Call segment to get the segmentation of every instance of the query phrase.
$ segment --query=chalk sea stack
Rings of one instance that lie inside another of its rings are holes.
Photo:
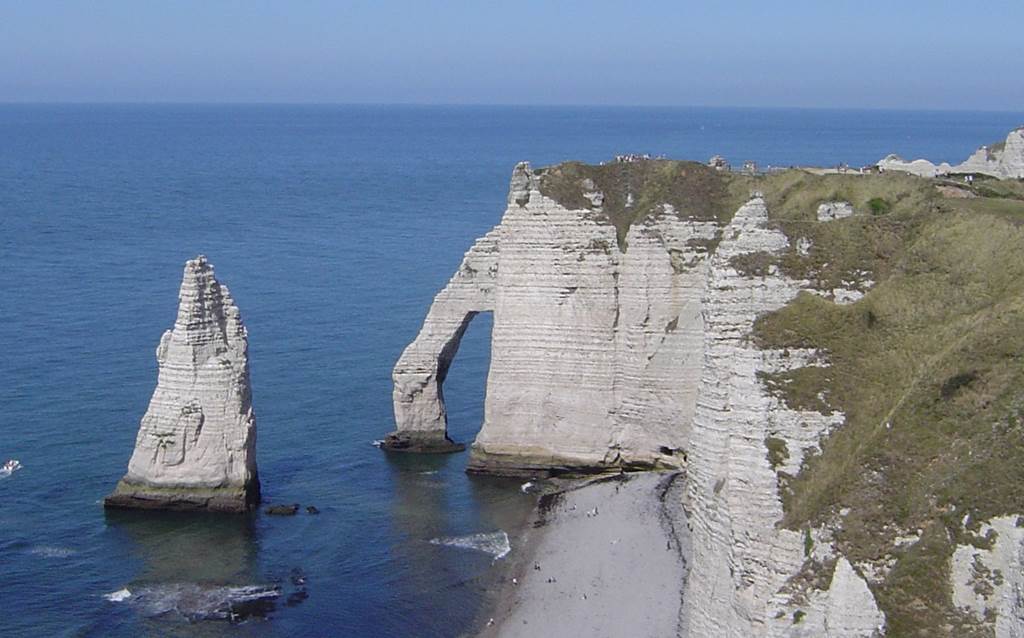
[[[174,328],[164,333],[157,348],[158,382],[140,427],[127,473],[103,503],[110,508],[124,508],[245,512],[259,505],[260,491],[255,456],[256,430],[251,398],[246,329],[227,287],[216,280],[213,267],[202,254],[186,263],[179,296],[179,308]]]

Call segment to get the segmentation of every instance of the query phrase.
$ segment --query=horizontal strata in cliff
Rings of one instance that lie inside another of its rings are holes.
[[[104,502],[106,507],[241,512],[257,506],[260,492],[255,457],[256,430],[250,388],[246,330],[227,288],[215,279],[213,268],[203,255],[187,262],[179,295],[179,308],[174,328],[164,333],[157,348],[158,382],[139,429],[128,471]]]
[[[1024,126],[1011,131],[1003,142],[979,148],[965,161],[957,165],[951,165],[945,162],[937,165],[925,159],[907,161],[895,155],[889,155],[876,164],[880,169],[906,172],[925,177],[933,177],[950,174],[982,174],[999,178],[1024,179]]]
[[[694,407],[703,351],[701,308],[705,260],[721,229],[719,221],[729,196],[722,177],[709,168],[690,162],[655,161],[594,167],[571,164],[535,171],[523,162],[513,173],[507,208],[501,223],[474,244],[445,288],[436,296],[417,339],[405,349],[394,369],[394,407],[397,429],[384,443],[390,449],[449,449],[442,385],[462,334],[478,312],[493,311],[492,345],[483,426],[472,448],[470,471],[529,474],[617,467],[680,467]]]
[[[1021,429],[1023,262],[1004,258],[1024,251],[1024,189],[1014,181],[969,190],[973,198],[950,198],[938,183],[903,174],[817,175],[797,170],[757,177],[707,173],[686,162],[651,161],[598,166],[516,167],[503,220],[467,253],[460,268],[436,298],[419,335],[406,349],[394,370],[395,439],[448,446],[442,385],[464,329],[478,311],[495,313],[484,425],[472,448],[470,469],[512,474],[682,466],[686,470],[685,503],[692,541],[679,635],[754,636],[990,635],[1017,636],[1024,613],[1020,566],[1024,561],[1024,519],[1016,483],[991,478],[1013,476],[1024,463]]]

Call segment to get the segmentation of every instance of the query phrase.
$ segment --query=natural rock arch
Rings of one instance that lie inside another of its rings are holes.
[[[497,228],[476,242],[466,254],[460,267],[446,286],[436,297],[417,337],[403,352],[393,371],[393,402],[397,429],[386,438],[381,447],[395,451],[434,452],[450,452],[463,450],[465,446],[450,439],[447,433],[447,415],[443,391],[443,385],[466,330],[476,314],[493,310],[493,292],[497,269]]]
[[[463,448],[448,437],[443,385],[467,325],[478,312],[494,311],[483,423],[473,442],[467,471],[522,475],[598,469],[682,466],[685,461],[685,444],[695,404],[703,347],[701,307],[706,249],[702,247],[721,232],[717,219],[694,219],[667,205],[653,208],[648,215],[621,232],[629,253],[619,247],[619,230],[598,205],[561,204],[542,184],[543,171],[533,171],[524,162],[514,170],[503,222],[474,244],[445,288],[435,298],[417,338],[403,352],[393,371],[396,430],[383,443],[384,449],[410,451],[455,451]],[[657,165],[663,169],[697,172],[695,165]]]

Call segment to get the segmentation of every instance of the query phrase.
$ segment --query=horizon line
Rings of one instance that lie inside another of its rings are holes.
[[[922,108],[875,106],[848,106],[748,105],[701,104],[615,104],[585,103],[538,103],[430,102],[354,102],[332,101],[246,101],[214,100],[208,101],[172,100],[0,100],[0,106],[217,106],[228,107],[251,106],[338,107],[489,108],[559,109],[564,108],[592,109],[682,109],[767,110],[846,111],[973,113],[1024,114],[1024,110],[932,107]]]

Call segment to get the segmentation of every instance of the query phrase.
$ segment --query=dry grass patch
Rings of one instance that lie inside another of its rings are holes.
[[[830,404],[846,413],[846,423],[824,442],[822,452],[806,459],[801,472],[784,484],[785,524],[794,530],[821,524],[849,507],[837,536],[841,551],[853,561],[896,561],[887,578],[873,590],[889,621],[889,636],[971,635],[979,628],[951,605],[947,571],[949,558],[956,543],[972,541],[960,524],[967,512],[975,522],[1024,510],[1024,362],[1024,230],[1004,214],[973,203],[980,200],[944,200],[937,198],[929,180],[860,178],[860,184],[788,175],[769,196],[777,202],[772,216],[792,241],[803,238],[815,245],[806,257],[790,251],[779,262],[787,272],[828,287],[862,269],[879,283],[858,302],[844,307],[805,292],[783,309],[758,319],[753,336],[764,348],[816,347],[832,362],[825,375],[818,370],[771,381],[794,407],[814,409],[807,400],[826,390]],[[818,201],[833,199],[864,202],[877,195],[893,203],[890,215],[866,215],[825,223],[810,223]],[[924,531],[921,542],[897,549],[895,537],[917,528]]]

